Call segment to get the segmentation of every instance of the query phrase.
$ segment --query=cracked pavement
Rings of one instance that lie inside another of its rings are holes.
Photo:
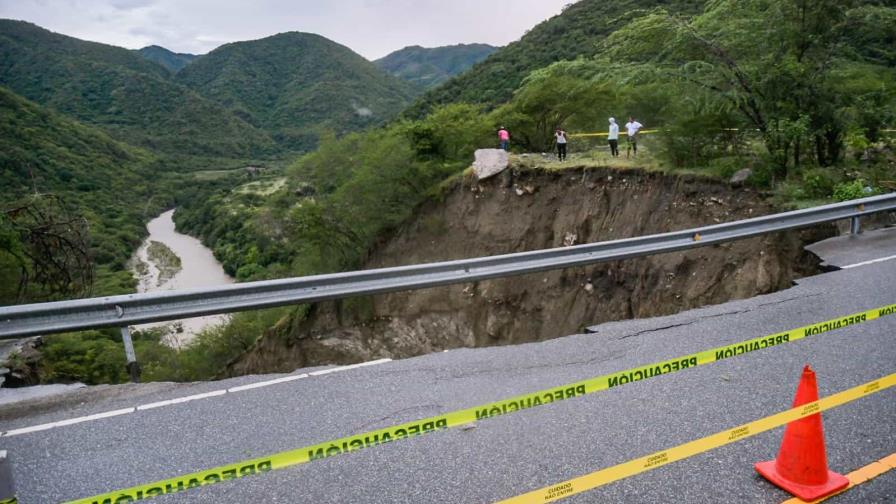
[[[40,503],[79,498],[444,413],[769,334],[896,302],[896,260],[808,277],[786,291],[651,319],[613,322],[589,328],[591,332],[538,343],[491,348],[454,350],[12,437],[0,437],[0,448],[9,451],[21,503]],[[474,428],[452,429],[261,475],[158,498],[155,502],[346,502],[469,503],[492,502],[593,471],[775,413],[789,407],[803,364],[812,364],[823,396],[896,372],[896,315],[813,337],[608,390],[478,422]],[[781,438],[781,428],[571,498],[563,502],[781,502],[788,496],[754,474],[752,463],[775,457]],[[830,468],[845,473],[896,451],[896,390],[890,389],[823,414]],[[265,380],[274,376],[251,376],[218,382],[155,387],[134,400],[127,393],[78,395],[79,401],[61,398],[62,407],[0,415],[0,431]],[[835,503],[896,501],[896,476],[877,479],[828,502]],[[896,255],[896,233],[884,230],[888,238],[877,256]],[[849,252],[828,244],[841,261],[849,261]],[[877,248],[883,243],[876,235],[866,234]],[[841,246],[854,247],[855,241],[841,241]],[[869,253],[855,246],[856,255]]]

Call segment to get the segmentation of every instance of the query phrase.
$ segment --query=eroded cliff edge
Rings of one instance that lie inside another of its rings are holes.
[[[687,251],[510,278],[316,304],[305,317],[286,319],[262,336],[253,347],[228,367],[227,375],[290,371],[298,367],[329,363],[342,364],[386,357],[401,358],[454,348],[512,344],[543,340],[581,332],[584,326],[614,320],[655,316],[788,288],[796,278],[818,272],[818,259],[803,250],[803,245],[833,235],[834,226],[823,226],[809,230],[781,233]],[[704,178],[608,168],[575,168],[558,171],[513,169],[489,180],[459,179],[419,209],[415,217],[372,250],[364,269],[500,254],[633,237],[765,215],[777,211],[755,191]]]

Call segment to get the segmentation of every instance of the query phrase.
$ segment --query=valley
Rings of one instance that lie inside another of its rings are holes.
[[[823,476],[850,484],[836,502],[889,502],[896,493],[896,379],[896,119],[896,3],[892,0],[602,0],[486,2],[165,2],[157,0],[34,1],[0,2],[0,502],[307,502],[598,502],[783,502],[793,489],[818,488]]]
[[[411,44],[375,61],[319,34],[290,30],[222,44],[200,54],[152,45],[131,49],[77,39],[25,21],[0,19],[0,181],[3,185],[0,222],[0,300],[4,305],[293,277],[555,247],[656,233],[882,193],[896,189],[896,156],[891,132],[896,120],[896,60],[891,53],[896,8],[877,2],[803,4],[747,2],[580,0],[503,47],[472,42],[430,48]],[[135,344],[149,380],[199,380],[382,358],[402,358],[457,348],[516,344],[552,339],[600,322],[656,316],[787,289],[795,279],[819,272],[817,263],[801,246],[837,231],[819,228],[685,253],[471,285],[234,314],[210,324],[182,322],[183,333],[145,326],[135,331]],[[108,383],[127,380],[119,336],[112,328],[46,337],[30,381]],[[500,177],[477,183],[468,172],[476,149],[495,147],[500,127],[510,130],[511,165]],[[635,115],[651,133],[641,138],[636,159],[608,157],[605,136],[609,116],[623,123]],[[559,162],[551,155],[558,126],[570,132],[570,161]],[[756,38],[767,40],[772,53],[756,49]]]

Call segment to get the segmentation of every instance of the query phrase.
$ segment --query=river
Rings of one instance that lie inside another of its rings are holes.
[[[150,292],[164,290],[177,290],[228,284],[233,283],[233,279],[227,275],[211,251],[196,238],[177,232],[173,220],[174,208],[161,214],[147,224],[149,235],[137,251],[132,261],[132,272],[138,280],[138,292]],[[186,345],[204,328],[220,324],[228,320],[228,315],[212,315],[169,322],[139,325],[136,329],[169,325],[171,329],[165,339],[166,343],[176,348]],[[164,245],[180,259],[180,267],[173,276],[161,274],[166,265],[160,264],[157,256],[153,257],[149,252],[150,242],[158,242]]]

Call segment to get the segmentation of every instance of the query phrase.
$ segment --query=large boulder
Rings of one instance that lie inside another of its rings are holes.
[[[745,168],[740,170],[733,174],[729,181],[730,184],[735,187],[739,187],[744,185],[749,177],[752,175],[752,170],[748,168]]]
[[[504,171],[509,166],[509,157],[507,152],[501,149],[479,149],[474,152],[475,158],[473,165],[474,173],[479,181],[488,178]]]

